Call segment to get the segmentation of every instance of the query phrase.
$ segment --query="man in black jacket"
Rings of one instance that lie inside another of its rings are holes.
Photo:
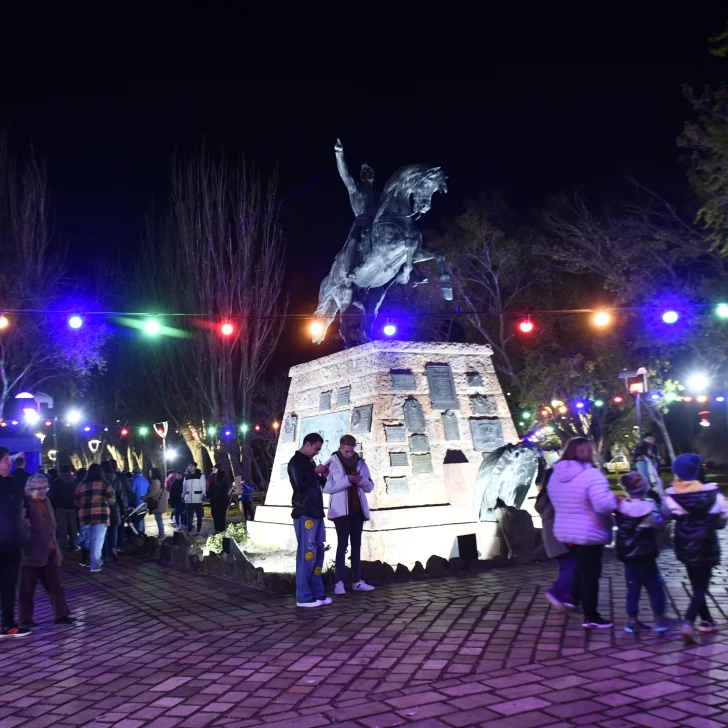
[[[13,477],[22,484],[24,489],[26,483],[30,476],[30,474],[24,467],[25,463],[25,459],[19,455],[15,460],[15,469],[13,473]]]
[[[58,539],[62,550],[75,550],[78,530],[77,521],[77,514],[75,502],[76,481],[68,464],[64,464],[61,468],[60,476],[52,481],[48,495],[54,509],[58,532]]]
[[[0,638],[27,636],[32,632],[28,629],[19,627],[15,621],[16,588],[18,579],[21,556],[21,550],[27,540],[27,530],[24,518],[24,483],[10,475],[12,460],[7,448],[0,446],[0,599],[2,618]]]
[[[321,575],[324,558],[324,546],[326,538],[324,522],[324,510],[322,488],[326,481],[328,466],[324,465],[315,466],[313,459],[321,449],[324,439],[317,433],[311,433],[305,436],[301,449],[296,452],[288,463],[288,475],[293,489],[292,502],[292,516],[298,544],[296,563],[296,589],[297,607],[316,607],[331,603],[332,599],[325,597]]]

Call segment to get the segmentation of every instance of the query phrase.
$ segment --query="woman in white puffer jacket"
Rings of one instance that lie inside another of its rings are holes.
[[[584,616],[583,627],[606,628],[613,626],[611,622],[602,618],[598,611],[599,578],[601,574],[603,546],[611,542],[612,534],[612,514],[617,506],[617,499],[610,489],[606,477],[593,463],[594,454],[592,442],[585,438],[573,438],[567,445],[560,460],[553,466],[553,473],[548,486],[548,493],[555,511],[554,534],[559,541],[570,546],[576,554],[578,563],[576,595],[580,598]]]

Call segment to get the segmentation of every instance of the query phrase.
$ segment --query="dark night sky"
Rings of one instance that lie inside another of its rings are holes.
[[[129,262],[141,244],[145,212],[164,207],[172,150],[191,151],[205,138],[211,148],[243,153],[264,171],[278,167],[293,312],[309,312],[314,307],[318,284],[345,240],[351,220],[346,193],[336,173],[332,145],[338,135],[343,139],[352,169],[367,161],[375,168],[379,187],[398,166],[421,161],[444,166],[449,176],[449,195],[436,197],[427,227],[459,211],[465,199],[481,190],[500,190],[523,215],[553,194],[583,188],[591,199],[605,202],[627,193],[622,174],[629,173],[683,205],[689,201],[675,140],[690,112],[680,90],[685,82],[699,87],[722,80],[726,62],[708,55],[706,38],[723,30],[724,18],[714,6],[696,4],[676,18],[583,16],[411,18],[388,15],[378,19],[329,16],[209,18],[73,18],[41,24],[35,19],[6,25],[4,81],[0,90],[0,126],[8,126],[19,146],[31,139],[49,170],[57,229],[69,243],[71,262],[81,264],[94,254]],[[319,351],[305,344],[293,358],[308,359]]]

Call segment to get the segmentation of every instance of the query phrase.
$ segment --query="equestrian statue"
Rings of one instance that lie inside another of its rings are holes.
[[[358,183],[351,175],[345,161],[342,143],[337,139],[335,150],[338,171],[347,188],[355,218],[343,249],[336,257],[330,272],[320,285],[318,306],[314,315],[322,325],[322,332],[313,337],[314,343],[321,343],[338,312],[340,319],[340,334],[347,347],[367,341],[366,329],[372,325],[390,287],[395,283],[409,284],[415,264],[431,260],[437,261],[443,299],[450,301],[454,296],[443,254],[424,248],[421,233],[413,222],[430,209],[434,192],[447,192],[446,177],[441,168],[424,165],[410,165],[403,167],[392,175],[379,196],[374,189],[374,170],[368,165],[363,165]],[[352,307],[358,308],[367,323],[362,334],[354,330]],[[412,280],[414,286],[426,283],[426,279]]]

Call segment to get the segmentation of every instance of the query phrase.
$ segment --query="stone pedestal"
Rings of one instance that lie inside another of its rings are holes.
[[[504,395],[497,380],[491,360],[492,350],[485,345],[376,341],[291,368],[291,383],[266,501],[248,527],[252,541],[265,546],[295,549],[295,537],[290,516],[291,492],[286,465],[308,432],[319,432],[325,439],[319,460],[324,463],[337,448],[342,434],[353,433],[372,473],[375,489],[368,497],[372,519],[365,524],[361,558],[409,566],[434,554],[447,558],[458,556],[458,535],[477,534],[480,558],[487,559],[499,553],[496,523],[477,523],[473,495],[475,479],[483,454],[518,438]],[[327,555],[332,558],[336,543],[335,527],[327,520],[327,539],[333,548]]]

